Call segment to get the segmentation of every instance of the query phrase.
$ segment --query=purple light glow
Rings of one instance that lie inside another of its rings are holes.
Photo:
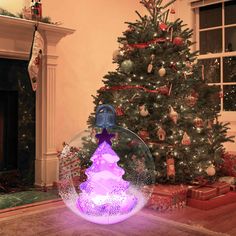
[[[138,200],[136,196],[130,190],[130,183],[122,179],[123,174],[124,175],[125,171],[117,165],[119,158],[117,154],[113,151],[110,145],[104,137],[101,139],[104,141],[100,144],[91,158],[93,162],[92,166],[86,170],[86,174],[88,177],[87,181],[80,185],[81,192],[77,201],[77,206],[79,210],[88,215],[99,216],[112,216],[126,214],[132,211],[136,207]]]
[[[79,186],[74,183],[71,170],[60,178],[59,193],[66,206],[76,214],[88,221],[99,224],[112,224],[120,222],[129,218],[141,210],[147,202],[150,196],[150,191],[146,191],[146,187],[140,179],[133,178],[133,182],[126,181],[121,177],[124,175],[125,171],[116,164],[120,159],[118,156],[112,149],[110,140],[114,135],[109,133],[104,129],[102,133],[95,135],[99,140],[98,146],[91,158],[93,165],[86,170],[87,180]],[[71,148],[75,147],[80,148],[82,140],[77,137],[70,144],[65,146],[61,154],[61,160],[65,160],[59,168],[64,168],[71,156]],[[131,137],[136,137],[131,134]],[[84,135],[79,137],[85,137]],[[90,135],[91,132],[87,133]],[[145,148],[145,143],[143,147]]]

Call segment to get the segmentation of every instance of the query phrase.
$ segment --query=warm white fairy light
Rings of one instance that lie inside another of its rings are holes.
[[[173,156],[178,156],[178,152],[176,151],[175,150],[173,154],[175,155]]]

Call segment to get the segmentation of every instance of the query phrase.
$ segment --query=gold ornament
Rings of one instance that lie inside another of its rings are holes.
[[[169,156],[168,154],[166,158],[167,170],[167,178],[172,177],[176,176],[175,175],[175,161],[173,156],[169,154]]]
[[[184,132],[183,137],[181,143],[182,145],[186,145],[187,146],[191,144],[191,140],[189,134],[188,136],[187,132]]]
[[[198,128],[203,127],[203,120],[201,118],[197,117],[194,119],[194,125]]]
[[[141,116],[145,117],[149,115],[149,114],[148,110],[147,110],[145,105],[141,105],[143,106],[139,106],[139,112]]]
[[[196,103],[198,99],[197,96],[190,95],[186,97],[186,102],[188,106],[193,107]]]
[[[177,124],[178,117],[178,113],[174,110],[172,106],[170,106],[170,111],[169,116],[174,123]]]
[[[159,140],[164,141],[166,137],[166,131],[161,127],[160,127],[157,132],[157,133]]]
[[[207,167],[206,172],[208,176],[214,176],[216,174],[216,170],[214,165],[212,163],[211,165]]]
[[[153,66],[151,62],[148,66],[147,71],[149,73],[151,73],[153,69]]]
[[[166,74],[166,70],[162,65],[161,69],[158,70],[158,73],[160,77],[164,77]]]

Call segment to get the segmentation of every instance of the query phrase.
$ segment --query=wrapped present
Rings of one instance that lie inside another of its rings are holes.
[[[226,175],[236,177],[236,156],[235,154],[231,154],[227,152],[225,154],[224,152],[222,157],[224,161],[221,167],[221,171]]]
[[[188,195],[190,198],[202,200],[208,200],[217,196],[217,188],[207,187],[192,187],[194,188],[190,188],[188,192]]]
[[[236,183],[236,178],[232,176],[223,176],[225,177],[221,177],[217,180],[220,182],[224,182],[227,183],[231,185],[235,185]]]
[[[230,185],[230,190],[232,191],[236,191],[236,185]]]
[[[80,176],[82,172],[82,169],[80,159],[80,154],[78,149],[71,147],[67,144],[64,144],[64,147],[62,152],[58,153],[59,161],[59,167],[60,165],[59,172],[59,178],[60,180],[64,179],[68,179],[73,178],[77,176]]]
[[[196,208],[203,210],[208,210],[219,207],[225,205],[229,204],[234,203],[236,202],[236,193],[234,192],[229,192],[225,194],[224,194],[208,200],[202,200],[190,198],[187,199],[187,206],[188,206]]]
[[[150,208],[161,211],[172,210],[178,208],[182,208],[186,205],[187,193],[187,186],[181,185],[156,185],[151,188],[153,191],[151,197],[147,206]]]
[[[207,185],[207,187],[216,188],[217,190],[217,195],[221,195],[226,193],[230,191],[230,184],[223,182],[215,182],[215,183]]]

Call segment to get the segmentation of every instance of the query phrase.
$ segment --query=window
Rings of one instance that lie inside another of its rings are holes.
[[[197,48],[200,52],[199,61],[204,67],[204,77],[210,85],[216,85],[220,87],[223,93],[223,95],[220,101],[220,110],[222,113],[227,112],[236,112],[236,0],[226,1],[221,0],[220,3],[203,6],[196,8],[197,26],[196,32],[197,40]]]

